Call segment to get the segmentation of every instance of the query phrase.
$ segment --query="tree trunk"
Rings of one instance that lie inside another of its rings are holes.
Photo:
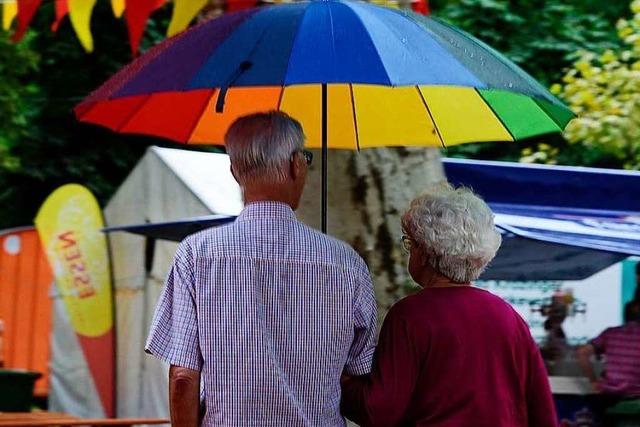
[[[421,148],[383,148],[364,150],[360,152],[336,150],[329,150],[328,205],[328,233],[352,245],[367,263],[371,272],[381,319],[392,304],[405,295],[414,286],[406,271],[407,258],[400,242],[402,233],[400,218],[412,199],[422,193],[427,186],[445,179],[438,150]],[[302,202],[298,212],[300,219],[316,228],[320,228],[321,196],[321,153],[316,151]]]

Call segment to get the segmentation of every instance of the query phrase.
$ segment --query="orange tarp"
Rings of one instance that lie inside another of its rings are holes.
[[[50,342],[52,300],[50,295],[53,279],[51,270],[47,262],[37,233],[33,227],[0,231],[0,317],[4,322],[3,347],[3,358],[6,368],[19,368],[42,373],[43,377],[37,382],[35,392],[37,396],[44,396],[48,394]]]

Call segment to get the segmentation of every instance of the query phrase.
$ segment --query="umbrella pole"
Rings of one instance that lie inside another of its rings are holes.
[[[322,145],[322,192],[321,215],[321,229],[323,233],[327,234],[327,216],[328,210],[327,206],[328,192],[328,156],[327,125],[327,85],[322,83],[322,127],[321,131]]]

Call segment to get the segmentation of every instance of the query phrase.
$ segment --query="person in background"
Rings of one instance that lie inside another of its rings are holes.
[[[567,316],[568,308],[564,294],[560,293],[556,293],[551,298],[550,304],[545,304],[542,309],[542,314],[547,317],[544,323],[544,328],[547,334],[540,350],[549,375],[557,375],[556,366],[561,365],[569,352],[569,346],[562,326]]]
[[[556,427],[558,422],[543,361],[526,323],[514,309],[499,297],[472,285],[495,255],[501,243],[500,233],[494,227],[493,214],[488,206],[468,189],[455,188],[447,184],[432,188],[414,201],[402,218],[403,241],[409,254],[408,271],[422,290],[401,300],[390,309],[384,321],[376,350],[371,374],[358,377],[344,376],[342,410],[348,418],[363,426],[379,426],[414,425],[434,427],[472,426],[477,427]]]
[[[588,344],[580,347],[577,351],[578,362],[584,373],[588,378],[594,391],[599,394],[592,404],[597,417],[602,419],[607,408],[625,399],[640,398],[640,302],[637,291],[635,298],[624,306],[624,322],[622,326],[608,328]],[[599,379],[596,375],[591,360],[594,355],[604,356],[605,364],[602,375]]]
[[[171,424],[183,427],[201,424],[208,426],[338,426],[346,424],[340,413],[340,378],[343,371],[355,376],[369,373],[374,349],[377,312],[370,275],[364,261],[347,245],[308,227],[297,220],[293,211],[298,207],[312,155],[303,149],[305,139],[301,125],[283,112],[253,114],[239,119],[227,131],[225,141],[233,175],[243,189],[245,207],[232,225],[203,231],[187,238],[179,246],[153,321],[145,351],[170,364],[169,381]],[[203,420],[198,420],[200,380],[204,396]]]

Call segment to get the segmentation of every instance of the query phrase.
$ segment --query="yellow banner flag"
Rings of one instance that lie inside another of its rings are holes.
[[[125,9],[125,0],[111,0],[111,4],[114,15],[118,18],[122,17],[123,14]]]
[[[11,1],[13,0],[7,0],[2,3],[2,29],[6,31],[10,29],[13,21],[17,15],[17,0]]]
[[[105,413],[109,417],[115,416],[115,333],[113,313],[113,299],[108,246],[106,237],[102,231],[104,224],[101,210],[96,199],[88,189],[78,184],[68,184],[59,188],[48,197],[38,212],[35,222],[46,255],[54,275],[57,288],[62,298],[72,326],[77,335]]]
[[[186,29],[190,23],[203,8],[207,4],[208,0],[174,0],[173,11],[172,17],[167,32],[167,36],[170,37]]]
[[[109,331],[113,327],[112,304],[112,295],[108,253],[106,237],[101,230],[104,226],[101,211],[96,200],[89,190],[77,184],[69,184],[59,188],[48,197],[38,213],[35,222],[58,287],[74,328],[78,334],[89,337],[97,337]]]
[[[69,0],[69,16],[75,32],[81,44],[87,52],[92,52],[94,47],[92,34],[90,28],[91,15],[97,0]]]

